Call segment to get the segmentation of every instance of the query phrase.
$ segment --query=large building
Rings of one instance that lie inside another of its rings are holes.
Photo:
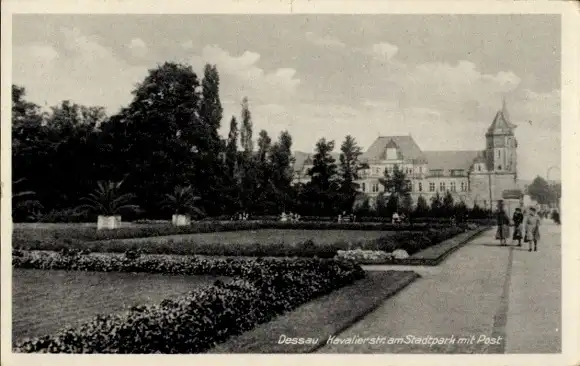
[[[496,115],[486,133],[486,145],[483,150],[463,151],[422,151],[411,136],[379,136],[360,158],[369,167],[359,172],[359,190],[373,201],[385,189],[378,180],[384,176],[384,170],[391,172],[396,165],[406,173],[412,188],[413,201],[417,202],[417,197],[422,196],[428,201],[438,192],[443,195],[450,191],[456,201],[462,200],[470,207],[475,203],[482,207],[490,207],[490,202],[493,206],[497,200],[520,194],[517,179],[517,143],[514,133],[515,125],[510,122],[509,114],[504,101],[503,108]],[[312,154],[295,152],[294,183],[305,183],[309,181],[308,171],[312,166]],[[338,153],[334,154],[338,164]]]

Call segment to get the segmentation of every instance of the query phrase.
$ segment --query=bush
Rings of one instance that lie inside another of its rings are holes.
[[[354,263],[331,260],[213,260],[184,257],[160,260],[141,258],[130,264],[122,258],[88,256],[77,258],[75,266],[72,258],[53,254],[26,253],[24,259],[13,258],[14,266],[21,266],[26,264],[52,268],[65,267],[72,269],[110,270],[114,269],[172,273],[235,275],[239,276],[232,283],[224,284],[218,281],[214,285],[199,289],[179,298],[165,300],[159,305],[145,305],[134,307],[127,313],[101,316],[76,328],[66,329],[55,335],[25,340],[14,344],[14,352],[73,353],[166,353],[170,354],[203,352],[232,336],[244,332],[272,319],[279,314],[293,309],[311,300],[364,277],[364,271]]]

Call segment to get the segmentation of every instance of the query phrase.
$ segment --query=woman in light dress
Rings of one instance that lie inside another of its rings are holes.
[[[537,244],[540,238],[540,234],[539,229],[541,220],[535,208],[531,207],[527,216],[525,219],[525,234],[524,241],[529,243],[529,252],[533,251],[537,251]]]

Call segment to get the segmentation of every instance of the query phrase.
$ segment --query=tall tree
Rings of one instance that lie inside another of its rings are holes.
[[[423,217],[426,216],[429,211],[429,206],[424,196],[420,195],[417,199],[417,204],[414,211],[414,215],[419,217]]]
[[[206,120],[210,128],[210,132],[215,135],[211,136],[212,138],[219,139],[217,131],[218,131],[221,125],[221,121],[223,117],[223,110],[219,94],[220,77],[217,69],[215,65],[206,64],[204,68],[204,76],[202,82],[202,99],[200,111],[201,116]]]
[[[454,199],[450,191],[447,191],[444,197],[443,196],[442,206],[442,210],[445,216],[452,216],[454,213]]]
[[[201,116],[200,108],[202,97],[200,90],[200,83],[196,74],[190,66],[167,62],[150,71],[145,79],[133,91],[134,99],[116,120],[127,124],[126,133],[128,138],[125,143],[129,145],[126,151],[126,156],[119,158],[131,173],[127,179],[127,186],[133,187],[144,209],[160,213],[159,206],[164,194],[173,192],[176,186],[187,186],[192,184],[194,191],[202,197],[204,207],[209,208],[214,207],[213,202],[207,201],[213,180],[210,173],[216,161],[211,158],[215,150],[215,142],[210,136],[210,124]]]
[[[351,135],[347,135],[340,148],[341,152],[339,159],[340,161],[340,173],[342,181],[341,184],[343,188],[348,192],[356,190],[355,182],[358,178],[358,172],[360,169],[360,165],[359,158],[362,154],[362,150],[358,145],[355,139]]]
[[[222,141],[219,135],[219,130],[223,116],[223,110],[219,95],[220,79],[218,71],[215,65],[206,64],[204,68],[204,76],[201,84],[202,88],[202,97],[200,109],[200,115],[203,121],[208,142],[206,151],[202,151],[200,154],[204,162],[206,177],[204,187],[200,187],[201,195],[206,202],[211,204],[206,207],[207,212],[211,214],[215,214],[223,210],[228,203],[224,199],[224,191],[230,184],[224,160],[225,153]]]
[[[362,154],[362,150],[358,145],[355,139],[351,135],[347,135],[341,146],[341,153],[339,157],[340,163],[340,173],[341,183],[340,191],[343,196],[343,209],[350,211],[354,203],[355,198],[358,186],[356,182],[361,165],[359,159]]]
[[[311,184],[323,192],[329,191],[333,185],[337,184],[337,166],[334,158],[332,157],[331,153],[334,149],[335,141],[327,141],[324,137],[316,143],[316,152],[313,158],[313,167],[308,172],[311,178]]]
[[[236,119],[233,115],[230,122],[230,127],[226,145],[226,160],[228,167],[229,171],[228,172],[231,177],[235,179],[236,170],[238,159],[238,145],[239,133]]]
[[[395,210],[399,210],[399,204],[403,201],[403,197],[407,202],[409,198],[405,198],[406,196],[410,195],[411,190],[410,183],[405,174],[403,170],[399,169],[398,165],[394,165],[392,175],[386,168],[384,172],[384,177],[379,179],[379,182],[384,186],[385,190],[393,199],[388,201],[392,204],[396,204]]]
[[[258,141],[258,160],[263,163],[267,161],[268,155],[270,153],[271,143],[272,141],[268,134],[266,130],[261,130],[259,134]]]
[[[528,192],[531,198],[535,200],[540,204],[549,204],[555,201],[555,196],[554,192],[550,187],[548,183],[543,177],[537,176],[532,183],[528,188]]]
[[[241,144],[243,149],[246,154],[251,154],[253,151],[253,139],[252,141],[253,133],[253,125],[251,113],[249,109],[249,105],[248,98],[244,96],[242,103],[242,110],[241,114],[242,124],[240,136],[241,138]]]
[[[442,212],[441,213],[443,205],[441,195],[437,191],[436,194],[432,197],[431,198],[431,213],[436,217],[437,217],[441,216]]]
[[[288,131],[282,131],[279,136],[277,142],[273,144],[270,150],[270,161],[272,172],[272,184],[274,188],[276,196],[276,200],[281,204],[283,210],[289,205],[294,193],[292,187],[292,169],[291,167],[294,160],[291,150],[292,146],[292,138]]]
[[[308,200],[314,205],[314,209],[320,215],[333,215],[340,209],[339,204],[336,199],[338,192],[338,175],[337,166],[335,160],[331,154],[334,148],[334,141],[327,141],[324,137],[316,143],[316,152],[313,158],[313,166],[308,172],[311,178],[307,188]]]

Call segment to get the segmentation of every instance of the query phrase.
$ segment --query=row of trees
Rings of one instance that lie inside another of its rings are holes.
[[[228,137],[220,138],[219,131],[224,114],[219,95],[220,78],[216,65],[206,65],[201,80],[190,66],[174,63],[165,63],[150,71],[146,78],[133,89],[131,103],[112,116],[107,116],[103,107],[83,106],[66,100],[46,111],[26,99],[25,88],[16,85],[12,86],[12,101],[13,216],[16,221],[42,219],[50,221],[79,214],[76,210],[83,202],[83,197],[90,197],[99,182],[123,182],[122,188],[133,197],[132,202],[122,202],[128,207],[140,206],[140,214],[129,213],[127,217],[167,218],[171,210],[166,203],[168,198],[196,203],[206,215],[214,216],[244,211],[257,214],[276,214],[289,210],[306,215],[328,216],[351,210],[356,200],[358,172],[366,166],[359,161],[362,151],[353,136],[347,136],[340,147],[340,158],[338,162],[331,155],[336,143],[322,138],[317,143],[309,183],[293,185],[292,136],[283,130],[275,140],[263,129],[254,140],[253,123],[248,98],[242,100],[240,117],[231,116]],[[379,202],[377,211],[384,214],[412,206],[410,188],[403,172],[396,169],[390,176],[387,172],[381,181],[389,198],[388,202]],[[442,212],[435,201],[432,212]],[[429,211],[418,201],[417,210]]]
[[[218,133],[224,115],[219,94],[219,74],[215,65],[206,65],[201,81],[190,66],[167,62],[150,71],[146,78],[133,89],[131,103],[114,115],[107,116],[103,107],[83,106],[66,100],[44,112],[39,106],[26,99],[25,88],[16,85],[12,87],[13,134],[12,139],[14,219],[25,220],[40,216],[75,215],[74,209],[97,187],[96,181],[123,182],[123,188],[132,194],[142,213],[151,218],[167,217],[168,212],[162,204],[167,195],[175,192],[176,187],[192,187],[193,194],[202,198],[198,203],[207,215],[230,214],[241,210],[258,213],[278,213],[282,210],[310,211],[312,202],[321,202],[322,211],[331,212],[329,202],[342,195],[340,207],[353,200],[356,160],[361,153],[352,136],[345,140],[342,167],[346,168],[342,175],[346,180],[335,179],[336,164],[327,159],[334,142],[320,141],[311,185],[292,187],[292,136],[283,130],[275,141],[263,130],[259,132],[255,148],[252,117],[247,97],[242,101],[240,118],[231,117],[229,135],[223,140]],[[333,198],[316,196],[333,192]]]

